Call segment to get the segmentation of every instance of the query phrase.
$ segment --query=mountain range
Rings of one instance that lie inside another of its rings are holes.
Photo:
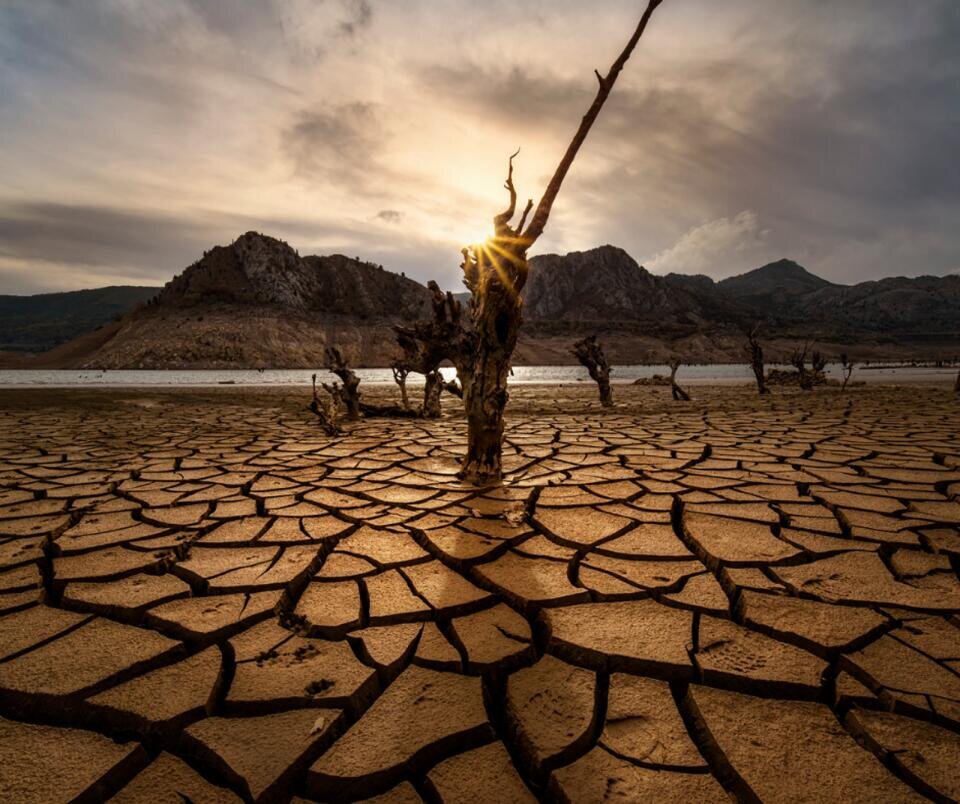
[[[30,296],[0,295],[0,350],[40,352],[50,349],[115,319],[119,319],[137,305],[156,295],[160,288],[137,286],[112,286],[97,289],[41,294]]]
[[[430,294],[422,284],[375,264],[340,255],[302,257],[285,242],[250,231],[229,245],[215,247],[161,288],[125,287],[26,297],[0,296],[1,334],[6,366],[122,368],[312,367],[322,363],[325,346],[338,345],[354,365],[388,365],[396,354],[391,326],[427,315]],[[783,358],[798,342],[815,339],[830,353],[845,351],[859,359],[951,358],[960,351],[960,276],[897,278],[844,286],[819,278],[792,261],[782,260],[719,282],[703,275],[651,275],[621,249],[607,245],[587,251],[533,257],[524,297],[525,322],[516,354],[517,364],[571,363],[570,340],[587,333],[598,332],[613,363],[662,362],[674,355],[687,362],[741,362],[745,329],[762,320],[769,359]]]

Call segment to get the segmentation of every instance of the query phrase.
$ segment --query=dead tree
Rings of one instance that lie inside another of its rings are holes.
[[[825,374],[825,370],[827,363],[827,357],[816,350],[814,350],[811,357],[811,368],[813,376],[813,380],[814,384],[822,384],[826,381]]]
[[[321,398],[317,392],[317,375],[315,372],[312,376],[313,395],[309,408],[318,418],[321,427],[328,436],[337,436],[340,432],[336,421],[337,415],[335,405],[331,404],[332,398],[330,397]]]
[[[346,418],[350,420],[356,420],[362,417],[359,388],[360,379],[348,366],[338,348],[329,346],[326,350],[328,370],[341,380],[342,385],[330,385],[324,384],[323,387],[342,405],[346,412]]]
[[[760,328],[760,324],[756,323],[748,332],[749,354],[751,366],[756,379],[759,395],[768,395],[770,392],[766,384],[763,350],[759,340]]]
[[[671,372],[670,377],[672,396],[675,401],[691,401],[691,396],[676,382],[676,374],[681,364],[679,360],[673,360],[670,364]]]
[[[609,378],[611,371],[596,335],[590,335],[575,343],[572,349],[572,353],[587,370],[591,378],[597,383],[601,404],[605,407],[612,407],[613,401]]]
[[[513,153],[508,162],[508,173],[504,186],[510,196],[507,208],[493,218],[493,235],[487,242],[462,249],[463,282],[471,293],[469,321],[461,322],[460,304],[432,283],[434,320],[410,327],[398,328],[398,340],[405,351],[426,358],[422,364],[435,370],[443,359],[449,359],[456,367],[462,390],[468,425],[467,448],[459,476],[478,485],[500,479],[502,472],[501,454],[504,428],[504,410],[508,399],[507,380],[522,318],[522,293],[528,274],[527,252],[543,233],[562,183],[621,72],[662,0],[649,0],[635,31],[606,74],[595,73],[600,86],[536,207],[529,200],[515,225],[511,225],[517,210],[517,194],[513,180]],[[445,329],[446,337],[437,337]]]
[[[848,359],[848,355],[846,353],[842,353],[840,357],[842,373],[843,378],[841,388],[841,393],[843,393],[846,388],[854,370],[855,364]]]
[[[410,370],[406,365],[398,363],[394,363],[391,368],[394,379],[400,390],[401,398],[402,409],[409,410],[409,403],[406,385],[406,380]]]
[[[955,394],[960,394],[960,372],[959,370],[955,381],[954,390]]]
[[[532,200],[527,203],[516,226],[510,225],[516,212],[517,193],[513,181],[513,156],[509,161],[505,188],[509,195],[508,207],[493,218],[494,236],[484,243],[462,249],[463,281],[471,293],[470,314],[472,329],[451,356],[461,381],[468,424],[467,449],[460,473],[460,478],[479,484],[498,480],[502,473],[501,453],[504,429],[504,411],[508,400],[507,381],[512,356],[522,321],[522,292],[528,277],[527,252],[543,233],[564,179],[614,86],[619,75],[643,34],[652,15],[663,0],[648,0],[648,4],[627,44],[604,76],[595,70],[598,86],[595,98],[586,112],[535,209]]]
[[[800,388],[804,390],[812,390],[813,386],[812,378],[808,372],[806,366],[806,360],[809,347],[808,343],[801,349],[794,349],[790,358],[790,362],[796,369],[798,373],[798,383]]]
[[[431,295],[432,318],[409,325],[394,326],[397,342],[404,354],[402,364],[425,376],[423,415],[428,418],[437,418],[440,414],[440,396],[444,382],[438,371],[441,363],[466,350],[465,343],[468,337],[462,322],[462,306],[449,291],[444,293],[432,279],[428,284]]]
[[[441,414],[441,404],[440,400],[443,387],[443,379],[438,369],[425,374],[425,383],[422,414],[425,418],[439,418]]]

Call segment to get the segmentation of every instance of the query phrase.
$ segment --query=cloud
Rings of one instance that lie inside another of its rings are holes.
[[[368,0],[283,0],[275,0],[278,15],[285,39],[297,51],[312,55],[322,54],[331,41],[339,37],[350,38],[357,36],[372,25],[373,9]]]
[[[435,276],[458,288],[456,257],[460,246],[489,234],[491,216],[502,206],[504,161],[518,145],[517,191],[537,199],[597,88],[592,72],[611,63],[637,10],[628,0],[445,1],[279,0],[237,4],[202,0],[88,0],[10,0],[0,5],[0,256],[0,289],[58,281],[74,287],[110,276],[167,278],[207,248],[252,228],[291,239],[303,253],[341,251],[368,257],[424,281]],[[949,164],[960,122],[960,6],[953,0],[930,0],[907,7],[899,0],[781,1],[771,13],[767,0],[687,0],[662,4],[568,176],[538,251],[580,250],[608,242],[622,246],[641,262],[673,270],[740,273],[769,258],[787,256],[836,281],[955,270],[960,261],[960,176]],[[743,225],[741,209],[757,213],[756,232]]]
[[[171,259],[171,268],[184,265],[210,244],[209,239],[218,227],[192,216],[174,217],[162,213],[134,212],[98,206],[88,206],[49,202],[31,202],[0,205],[0,253],[9,258],[39,260],[69,266],[121,266],[130,274],[149,275],[158,261]]]
[[[762,229],[756,211],[744,210],[732,218],[719,218],[692,228],[686,232],[669,248],[656,254],[645,266],[654,273],[667,273],[704,274],[719,278],[753,263],[758,264],[768,247],[766,241],[770,231]]]
[[[375,218],[391,224],[398,224],[404,219],[404,215],[401,211],[386,209],[380,211],[376,214]]]
[[[281,147],[296,172],[310,176],[325,176],[360,182],[375,173],[374,161],[378,156],[378,147],[384,135],[377,109],[373,104],[357,102],[300,111],[292,123],[281,131]]]
[[[309,249],[316,240],[339,243],[355,248],[363,242],[364,227],[320,225],[309,219],[271,217],[255,218],[205,210],[184,211],[178,216],[155,210],[130,210],[49,202],[0,204],[0,282],[7,275],[11,285],[21,286],[30,279],[40,288],[85,287],[83,281],[71,281],[70,275],[109,277],[112,282],[162,284],[215,245],[228,243],[244,232],[252,229],[265,231],[280,237],[293,240]]]

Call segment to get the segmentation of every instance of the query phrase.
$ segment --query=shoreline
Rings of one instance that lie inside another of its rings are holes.
[[[323,369],[172,369],[58,370],[14,369],[0,371],[0,389],[61,389],[94,388],[105,389],[193,389],[238,388],[257,389],[310,388],[313,373],[327,381],[331,376]],[[952,386],[956,378],[957,366],[861,365],[855,369],[851,382],[855,386]],[[755,381],[746,364],[688,364],[681,367],[679,378],[681,384],[693,387],[752,387]],[[510,378],[511,387],[552,387],[565,388],[590,387],[593,383],[581,367],[561,366],[518,366],[516,376]],[[670,373],[668,367],[659,365],[614,365],[610,384],[621,389],[632,386],[636,380]],[[356,368],[364,389],[395,388],[395,382],[385,369]],[[837,366],[830,364],[825,374],[830,381],[843,379]],[[422,377],[411,373],[407,387],[418,388],[423,386]],[[456,376],[452,367],[442,369],[449,380]],[[770,363],[768,369],[791,367]]]

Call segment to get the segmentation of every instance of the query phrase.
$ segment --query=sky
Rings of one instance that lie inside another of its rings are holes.
[[[162,284],[212,247],[251,229],[285,239],[302,254],[346,253],[451,289],[459,288],[459,249],[491,234],[491,217],[503,207],[506,158],[519,147],[515,177],[520,198],[538,198],[596,90],[595,68],[604,73],[637,23],[643,0],[162,0],[4,0],[0,5],[0,292],[21,294],[118,284]],[[888,276],[955,273],[960,266],[960,4],[956,0],[663,0],[570,173],[534,253],[564,253],[612,243],[654,272],[704,273],[719,280],[786,256],[834,282],[850,283]]]

